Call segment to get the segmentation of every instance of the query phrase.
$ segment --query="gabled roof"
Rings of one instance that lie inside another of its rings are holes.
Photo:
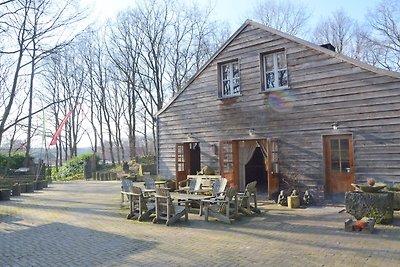
[[[329,55],[340,60],[361,68],[378,74],[400,79],[400,73],[392,71],[381,69],[367,64],[349,57],[330,50],[297,37],[288,34],[251,20],[246,20],[244,23],[217,51],[196,73],[188,82],[182,90],[176,93],[174,97],[159,111],[155,114],[157,116],[164,112],[188,87],[208,66],[240,33],[248,26],[250,25],[254,27],[259,28],[268,32],[282,37],[305,46],[318,51]]]

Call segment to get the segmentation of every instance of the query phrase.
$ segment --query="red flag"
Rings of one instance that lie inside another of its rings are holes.
[[[57,129],[50,143],[50,145],[56,145],[58,136],[60,135],[63,127],[64,126],[68,119],[71,115],[73,111],[73,109],[76,107],[73,107],[67,114]]]

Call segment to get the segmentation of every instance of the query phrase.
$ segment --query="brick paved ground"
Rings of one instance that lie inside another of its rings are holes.
[[[196,214],[190,214],[188,223],[183,222],[170,227],[164,225],[126,220],[127,208],[120,208],[119,182],[109,182],[82,181],[76,182],[52,184],[50,188],[0,202],[0,266],[244,266],[400,266],[400,216],[398,211],[394,225],[386,226],[378,225],[373,235],[343,232],[344,222],[349,215],[337,212],[343,207],[315,207],[299,210],[292,210],[272,204],[262,205],[262,215],[250,218],[242,217],[231,225],[227,225],[214,221],[207,223]]]

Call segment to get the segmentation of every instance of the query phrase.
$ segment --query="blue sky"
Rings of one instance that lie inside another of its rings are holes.
[[[327,16],[337,9],[343,8],[347,14],[361,23],[363,22],[368,10],[374,7],[381,0],[298,0],[286,0],[294,3],[301,2],[307,5],[312,14],[310,21],[310,26],[314,26],[319,20],[319,19]],[[214,17],[221,20],[230,21],[233,31],[237,28],[249,17],[249,13],[257,2],[261,0],[194,0],[197,2],[204,5],[210,5],[215,6],[214,13]],[[136,1],[132,0],[80,0],[85,5],[93,5],[95,9],[95,17],[100,18],[104,18],[113,16],[119,11],[130,5],[134,5]],[[190,2],[193,0],[185,0],[184,1]],[[400,0],[392,0],[396,2]]]

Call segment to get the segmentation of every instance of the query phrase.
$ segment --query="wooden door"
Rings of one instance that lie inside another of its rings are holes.
[[[176,185],[178,189],[178,183],[181,181],[186,179],[188,174],[190,174],[190,150],[189,143],[177,143],[175,148],[176,166]]]
[[[239,150],[238,141],[220,141],[220,174],[228,180],[228,186],[235,186],[239,187]]]
[[[325,180],[325,190],[326,194],[330,194],[341,193],[349,191],[352,189],[351,183],[355,183],[354,170],[353,144],[351,135],[335,135],[331,136],[324,136],[323,144],[324,146]]]
[[[279,180],[278,176],[279,170],[278,147],[278,140],[274,138],[272,139],[268,139],[267,142],[267,150],[268,154],[267,161],[267,165],[268,178],[267,176],[268,182],[268,195],[269,199],[272,199],[274,194],[278,192],[279,190]]]
[[[259,143],[264,156],[266,176],[267,182],[266,180],[267,186],[267,192],[269,199],[273,199],[273,195],[279,191],[279,182],[278,173],[279,169],[278,154],[278,146],[277,139],[264,139],[256,141]]]

